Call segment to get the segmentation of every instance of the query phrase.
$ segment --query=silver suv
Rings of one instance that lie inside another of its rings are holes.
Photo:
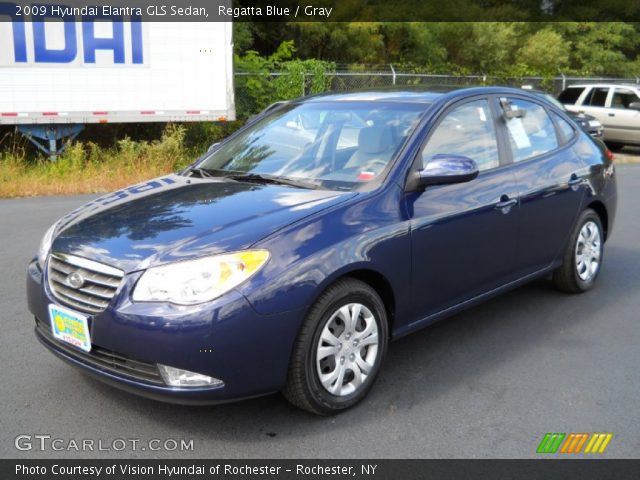
[[[589,114],[597,118],[605,127],[604,138],[611,148],[620,147],[624,145],[640,145],[640,85],[612,84],[588,84],[586,85],[573,85],[568,87],[559,95],[558,100],[566,106],[569,111]]]

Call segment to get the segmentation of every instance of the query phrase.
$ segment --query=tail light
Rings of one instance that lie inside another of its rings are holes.
[[[613,162],[615,157],[612,151],[608,149],[606,149],[605,152],[606,157],[609,161]]]

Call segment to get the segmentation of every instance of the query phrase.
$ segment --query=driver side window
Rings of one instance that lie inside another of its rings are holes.
[[[611,108],[620,109],[630,109],[630,104],[636,102],[640,100],[636,94],[632,90],[616,88],[613,95],[611,103]]]
[[[451,110],[437,126],[422,151],[422,157],[423,169],[435,155],[446,154],[464,156],[475,161],[480,171],[491,169],[499,166],[498,146],[494,122],[488,100],[484,99],[463,104]]]

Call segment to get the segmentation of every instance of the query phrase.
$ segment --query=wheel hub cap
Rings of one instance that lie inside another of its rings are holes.
[[[594,278],[599,269],[602,252],[602,248],[600,230],[593,221],[589,221],[584,224],[579,233],[576,244],[575,255],[575,261],[577,273],[580,279],[584,281],[589,281]]]
[[[316,353],[316,368],[321,383],[328,392],[337,396],[345,396],[353,393],[362,387],[369,375],[375,363],[378,353],[379,342],[377,322],[372,312],[365,306],[359,303],[351,303],[341,307],[331,315],[322,330]]]

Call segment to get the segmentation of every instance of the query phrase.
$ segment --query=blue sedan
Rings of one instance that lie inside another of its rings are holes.
[[[557,288],[578,294],[592,288],[602,266],[604,245],[612,231],[616,207],[616,181],[611,152],[580,129],[565,113],[537,96],[515,89],[488,87],[443,92],[407,91],[376,91],[315,96],[274,105],[180,173],[161,177],[101,197],[64,216],[45,233],[37,256],[28,267],[28,305],[35,318],[37,339],[56,356],[111,385],[156,399],[180,403],[216,403],[280,391],[296,406],[318,414],[335,414],[361,401],[371,389],[382,365],[390,341],[536,278],[551,275]]]

